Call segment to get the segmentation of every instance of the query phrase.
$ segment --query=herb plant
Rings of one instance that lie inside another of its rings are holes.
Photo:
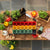
[[[21,15],[19,10],[15,10],[11,12],[11,16],[12,18],[17,20]]]
[[[0,23],[3,23],[5,18],[4,14],[0,14]]]
[[[4,24],[0,24],[0,30],[4,30],[6,27],[5,28]]]
[[[8,16],[10,15],[10,12],[7,10],[3,13]]]
[[[45,18],[48,16],[48,13],[44,11],[40,10],[42,11],[39,11],[39,17],[44,19]]]

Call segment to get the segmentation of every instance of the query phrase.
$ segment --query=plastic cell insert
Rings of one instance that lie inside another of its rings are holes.
[[[13,21],[13,25],[16,25],[16,21]]]

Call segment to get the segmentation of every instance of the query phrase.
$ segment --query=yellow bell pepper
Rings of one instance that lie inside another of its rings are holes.
[[[4,25],[7,26],[10,24],[8,22],[4,22]]]

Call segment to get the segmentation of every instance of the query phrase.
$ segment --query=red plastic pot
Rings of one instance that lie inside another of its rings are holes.
[[[20,25],[24,25],[24,21],[23,23],[22,21]]]
[[[16,25],[16,21],[13,21],[13,25]]]
[[[16,22],[16,25],[21,25],[21,22]]]
[[[24,22],[24,25],[28,25],[28,22]]]
[[[33,20],[32,25],[36,25],[36,21],[34,21]]]

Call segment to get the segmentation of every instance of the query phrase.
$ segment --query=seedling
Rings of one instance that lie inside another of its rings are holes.
[[[4,30],[5,28],[4,24],[0,24],[0,30]]]
[[[12,20],[17,20],[21,15],[19,10],[16,10],[11,12],[11,17],[14,19]]]
[[[48,15],[48,13],[44,11],[40,10],[42,11],[39,11],[39,17],[45,19]]]
[[[0,23],[3,23],[5,18],[4,14],[0,14]]]
[[[10,13],[7,9],[4,13],[5,15],[10,16]]]
[[[9,25],[12,25],[12,21],[11,22],[10,20]]]

